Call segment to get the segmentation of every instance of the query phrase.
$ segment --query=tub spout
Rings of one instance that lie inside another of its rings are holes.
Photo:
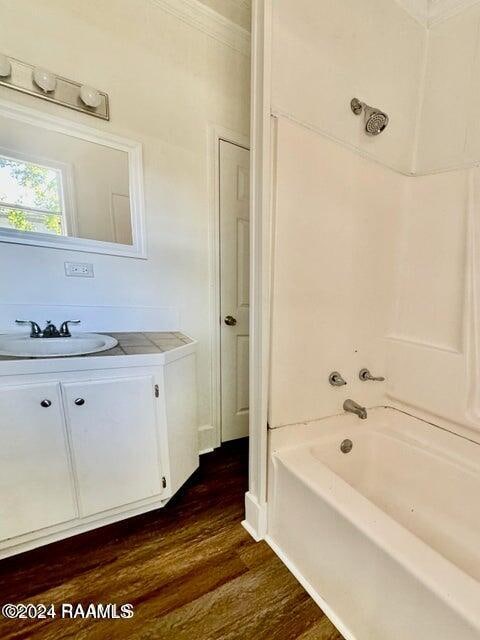
[[[366,408],[359,405],[358,403],[351,399],[346,399],[343,405],[343,409],[348,412],[355,414],[361,419],[367,419],[367,412]]]

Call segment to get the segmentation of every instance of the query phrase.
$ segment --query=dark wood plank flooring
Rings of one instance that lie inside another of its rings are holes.
[[[201,468],[166,508],[93,531],[0,562],[0,603],[114,603],[133,603],[135,613],[133,618],[125,620],[60,619],[8,621],[0,617],[0,639],[5,640],[138,640],[341,640],[342,637],[271,550],[264,542],[255,543],[242,527],[244,493],[247,486],[247,441],[237,441],[201,458]]]

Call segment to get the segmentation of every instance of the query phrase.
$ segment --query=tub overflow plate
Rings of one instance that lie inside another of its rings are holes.
[[[353,443],[350,439],[346,439],[341,442],[340,449],[344,454],[350,453],[353,447]]]

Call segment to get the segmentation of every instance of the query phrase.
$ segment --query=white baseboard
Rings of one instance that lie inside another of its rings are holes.
[[[254,495],[249,492],[245,493],[245,518],[242,522],[243,526],[254,539],[257,542],[261,540],[265,537],[267,529],[267,504],[260,505]]]
[[[214,450],[214,448],[207,448],[199,450],[199,454],[200,456],[208,453],[212,453]]]
[[[264,537],[264,539],[274,552],[285,565],[315,602],[321,609],[340,633],[346,640],[359,640],[335,611],[323,598],[303,575],[296,566],[273,540],[267,533]]]
[[[200,456],[201,454],[212,452],[216,446],[216,432],[215,428],[211,425],[204,425],[198,428],[198,442]]]

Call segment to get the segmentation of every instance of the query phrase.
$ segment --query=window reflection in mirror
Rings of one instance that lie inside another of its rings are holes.
[[[132,245],[132,230],[129,185],[128,154],[124,151],[38,126],[0,116],[0,231],[40,235],[71,237]]]
[[[13,158],[0,153],[0,227],[18,230],[53,234],[58,235],[68,235],[64,203],[64,193],[60,171],[54,168],[28,161]]]

